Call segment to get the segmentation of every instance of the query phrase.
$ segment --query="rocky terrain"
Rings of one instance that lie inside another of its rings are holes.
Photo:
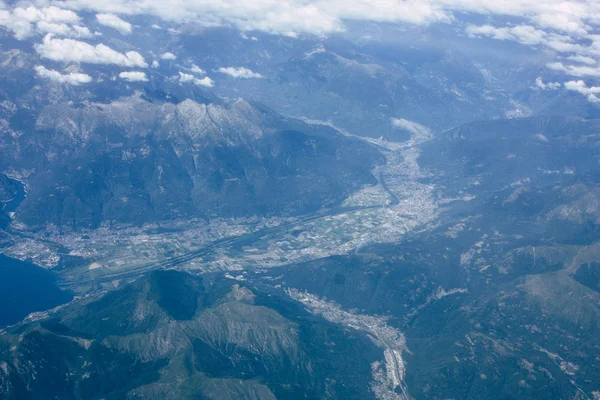
[[[196,277],[180,272],[166,271],[151,274],[120,290],[84,298],[51,313],[5,330],[0,336],[0,395],[6,399],[40,398],[37,393],[60,398],[97,398],[101,397],[134,399],[161,398],[175,399],[196,397],[241,399],[374,397],[370,389],[371,373],[368,360],[377,360],[383,355],[364,334],[347,330],[305,312],[289,299],[225,279],[210,276]]]
[[[0,145],[4,150],[0,165],[24,179],[29,194],[15,215],[15,222],[31,229],[44,228],[50,224],[66,230],[97,227],[106,222],[139,224],[190,217],[235,217],[253,215],[288,215],[303,214],[338,204],[362,185],[377,183],[371,171],[375,165],[383,163],[384,159],[372,145],[341,135],[329,128],[313,126],[280,116],[268,109],[239,100],[223,103],[201,103],[188,99],[172,103],[149,97],[146,92],[137,92],[107,103],[84,101],[74,105],[67,95],[37,110],[13,108],[7,118]],[[27,126],[16,126],[24,123],[22,112],[28,114],[32,122]]]
[[[221,2],[138,2],[133,10],[123,2],[50,1],[32,5],[0,1],[0,251],[4,260],[0,267],[0,308],[10,309],[0,333],[0,399],[432,399],[537,399],[600,400],[600,116],[598,76],[598,35],[589,32],[598,21],[589,10],[562,30],[549,27],[558,15],[570,19],[589,2],[565,3],[535,15],[537,3],[529,1],[525,17],[495,12],[508,3],[486,3],[482,13],[465,2],[452,14],[441,3],[360,20],[378,7],[355,2],[332,20],[311,13],[339,7],[337,2],[301,6],[302,18],[263,10],[264,2],[242,2],[222,12],[241,12],[233,20],[204,9],[199,22],[192,9],[201,6],[222,7]],[[392,20],[425,10],[437,11],[440,20],[394,24]],[[244,12],[258,13],[261,21],[239,17]],[[151,7],[159,3],[169,19],[155,13]],[[283,25],[301,23],[297,31],[279,29]],[[293,2],[270,2],[276,11]]]

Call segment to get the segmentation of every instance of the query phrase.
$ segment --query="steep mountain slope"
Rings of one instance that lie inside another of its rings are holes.
[[[290,301],[221,279],[194,277],[181,272],[167,271],[152,274],[114,292],[77,301],[45,319],[24,323],[8,329],[0,335],[0,395],[7,399],[34,399],[43,397],[128,399],[163,398],[173,399],[192,398],[271,399],[280,398],[372,398],[370,363],[382,355],[367,337],[312,316]]]
[[[13,104],[1,127],[0,148],[4,149],[0,162],[4,169],[16,171],[25,177],[29,195],[18,210],[16,220],[32,228],[53,224],[62,228],[96,227],[103,222],[139,223],[192,216],[221,217],[255,215],[304,213],[335,205],[361,186],[377,183],[370,170],[384,159],[373,146],[344,136],[331,129],[313,126],[280,116],[268,109],[239,100],[226,103],[218,100],[202,103],[191,99],[179,100],[174,96],[148,88],[108,102],[85,100],[73,103],[74,94],[60,93],[52,102],[35,108]]]
[[[407,350],[404,354],[406,366],[406,385],[413,398],[434,399],[453,398],[476,399],[538,399],[557,398],[574,399],[597,390],[599,366],[597,356],[600,313],[600,294],[575,280],[593,272],[596,267],[583,264],[574,278],[568,275],[578,249],[552,248],[538,248],[537,259],[530,257],[531,247],[511,250],[515,243],[506,237],[485,241],[484,248],[476,257],[486,260],[487,267],[461,263],[461,255],[468,252],[471,225],[455,238],[428,234],[409,243],[393,246],[378,246],[361,250],[364,254],[329,258],[299,265],[271,270],[262,277],[266,281],[278,276],[278,282],[326,298],[345,309],[367,314],[389,317],[389,324],[405,334]],[[581,252],[582,260],[598,259],[598,242],[587,253]],[[503,260],[494,259],[501,254],[507,257]]]
[[[530,118],[473,123],[446,132],[426,146],[419,162],[433,172],[431,180],[440,186],[440,199],[446,199],[445,204],[459,214],[450,214],[453,218],[471,216],[479,214],[487,226],[505,234],[519,234],[536,243],[589,243],[600,239],[598,189],[600,182],[598,163],[600,144],[600,121],[568,117],[534,117]]]
[[[6,208],[9,203],[14,199],[18,192],[18,188],[16,182],[10,179],[4,174],[0,174],[0,229],[4,229],[10,222],[10,218],[7,212]]]
[[[440,213],[434,228],[409,235],[398,244],[365,246],[354,254],[332,257],[261,272],[259,279],[310,293],[346,310],[389,318],[388,323],[406,336],[406,387],[415,398],[515,399],[592,398],[598,393],[599,304],[600,216],[598,154],[600,143],[599,121],[564,117],[534,117],[473,123],[443,133],[425,144],[419,158],[424,182],[434,187]]]

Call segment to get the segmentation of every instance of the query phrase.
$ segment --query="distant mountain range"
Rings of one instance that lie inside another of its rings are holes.
[[[0,8],[0,91],[0,251],[48,269],[46,288],[61,295],[55,283],[78,294],[73,301],[0,330],[0,399],[372,399],[536,399],[600,400],[600,105],[593,81],[564,81],[598,73],[589,38],[577,41],[555,30],[516,25],[518,18],[464,13],[459,24],[402,25],[349,19],[341,29],[313,35],[262,29],[239,31],[236,23],[172,24],[153,15],[101,14],[83,9],[56,16],[57,10],[22,9],[20,17]],[[539,27],[548,15],[533,14],[525,21]],[[71,19],[62,25],[43,25],[53,18]],[[493,16],[505,25],[486,25]]]

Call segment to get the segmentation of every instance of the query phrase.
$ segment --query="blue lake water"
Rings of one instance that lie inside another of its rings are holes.
[[[23,262],[0,254],[0,327],[13,324],[21,320],[32,312],[47,310],[72,300],[72,295],[59,289],[52,273],[30,263]]]

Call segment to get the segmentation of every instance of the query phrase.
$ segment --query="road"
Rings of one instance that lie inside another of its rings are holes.
[[[378,177],[379,184],[381,185],[383,189],[388,195],[390,197],[388,205],[392,206],[400,204],[399,203],[399,198],[393,192],[392,193],[387,185],[387,184],[383,178],[383,169],[380,169]]]
[[[142,274],[161,269],[168,269],[185,263],[202,256],[208,254],[216,249],[252,239],[258,239],[263,236],[296,226],[305,224],[313,221],[331,216],[372,209],[381,207],[373,205],[374,206],[363,206],[336,208],[323,213],[314,214],[302,217],[292,222],[279,225],[274,227],[262,229],[248,234],[224,238],[220,239],[200,248],[190,252],[163,260],[149,263],[141,266],[120,271],[101,275],[97,275],[97,270],[93,270],[95,275],[78,278],[62,280],[58,282],[60,286],[65,287],[76,285],[94,283],[104,283],[116,280],[132,278]]]
[[[63,287],[66,287],[83,284],[97,283],[97,284],[109,282],[116,280],[132,278],[142,274],[161,269],[168,269],[185,263],[202,256],[208,254],[218,248],[253,239],[257,239],[265,235],[271,234],[291,227],[305,224],[313,221],[331,216],[378,208],[382,206],[372,205],[370,206],[338,207],[327,211],[302,217],[294,221],[273,227],[260,230],[248,234],[220,239],[196,250],[177,256],[154,262],[148,263],[138,267],[127,269],[122,271],[98,275],[98,270],[86,277],[80,277],[72,279],[59,280],[58,284]],[[389,189],[383,177],[383,171],[379,170],[378,180],[383,189],[389,195],[389,202],[384,206],[393,206],[399,204],[399,198],[393,193]]]

